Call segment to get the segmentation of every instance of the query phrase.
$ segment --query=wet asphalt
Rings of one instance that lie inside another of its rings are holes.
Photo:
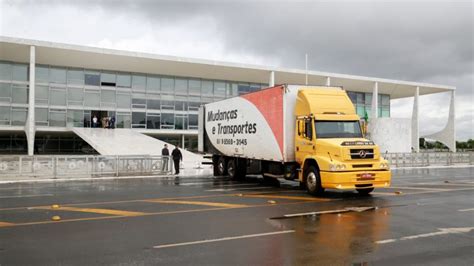
[[[264,183],[262,178],[250,177],[244,182],[236,182],[224,177],[204,177],[131,179],[7,184],[0,185],[0,265],[226,265],[466,265],[474,265],[474,168],[411,169],[393,171],[392,188],[376,189],[371,196],[361,197],[355,192],[328,191],[320,197],[313,197],[300,190],[297,184],[289,181],[282,181],[280,185]],[[53,221],[52,216],[59,216],[60,221]]]

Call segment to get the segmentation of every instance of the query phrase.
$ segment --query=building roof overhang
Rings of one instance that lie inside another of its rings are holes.
[[[268,83],[270,70],[275,72],[275,84],[305,84],[306,70],[254,65],[179,57],[92,47],[25,39],[0,36],[0,60],[29,63],[29,46],[35,46],[36,56],[36,64],[41,64],[103,70],[143,73],[233,81],[260,83]],[[450,86],[386,79],[324,72],[314,71],[308,71],[308,85],[326,85],[326,78],[330,76],[331,86],[339,86],[349,91],[371,92],[377,81],[379,94],[389,94],[394,99],[414,96],[416,87],[420,87],[418,92],[422,95],[452,91],[455,87]]]

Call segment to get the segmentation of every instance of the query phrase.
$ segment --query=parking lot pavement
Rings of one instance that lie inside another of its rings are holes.
[[[453,169],[415,169],[394,171],[392,187],[375,191],[372,196],[362,197],[353,192],[327,191],[322,197],[313,197],[298,188],[297,183],[282,181],[279,187],[264,183],[262,178],[251,177],[245,182],[232,181],[224,177],[210,177],[110,180],[7,184],[0,185],[0,265],[34,264],[43,265],[67,264],[82,265],[110,264],[135,265],[162,264],[235,265],[276,264],[363,265],[377,264],[474,265],[474,229],[474,168],[457,168]]]

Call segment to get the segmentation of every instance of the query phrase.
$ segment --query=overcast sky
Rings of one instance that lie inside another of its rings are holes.
[[[311,70],[379,77],[456,86],[457,138],[463,140],[474,137],[473,108],[473,47],[474,43],[473,22],[474,10],[472,1],[282,1],[96,1],[56,1],[50,0],[14,1],[0,0],[0,35],[152,53],[304,69],[304,54],[309,53],[309,66]],[[448,94],[420,97],[420,134],[429,134],[441,130],[447,122],[449,98]],[[411,117],[413,99],[392,100],[392,117]]]

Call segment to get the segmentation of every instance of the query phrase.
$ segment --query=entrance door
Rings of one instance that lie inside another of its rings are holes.
[[[91,117],[93,118],[94,116],[97,117],[98,122],[98,126],[96,127],[100,127],[104,126],[102,124],[102,118],[104,118],[108,116],[108,111],[93,110],[92,112],[91,110]]]

